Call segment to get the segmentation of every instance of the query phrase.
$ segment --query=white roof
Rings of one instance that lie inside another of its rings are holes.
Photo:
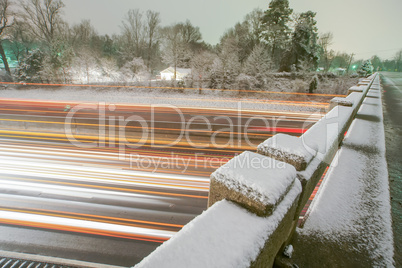
[[[191,69],[189,68],[176,68],[176,73],[185,74],[189,74],[191,73]],[[168,67],[168,68],[160,72],[163,73],[174,73],[174,67]]]

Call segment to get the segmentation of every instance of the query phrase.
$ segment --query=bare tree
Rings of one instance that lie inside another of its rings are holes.
[[[201,52],[196,54],[191,60],[191,65],[192,73],[191,71],[193,81],[197,81],[198,83],[199,93],[201,93],[201,90],[203,86],[203,82],[208,80],[208,79],[211,75],[211,69],[215,59],[217,59],[217,55],[207,51],[203,51]]]
[[[153,57],[155,49],[156,41],[156,36],[158,27],[160,23],[160,16],[159,12],[156,12],[149,10],[146,13],[147,20],[146,23],[146,29],[148,42],[147,61],[147,65],[148,71],[150,71],[151,61]]]
[[[145,29],[142,18],[143,14],[137,9],[129,10],[123,22],[122,21],[123,39],[125,44],[125,48],[124,48],[126,56],[126,60],[130,60],[134,57],[143,57],[144,55],[145,33]]]
[[[195,45],[201,41],[202,39],[202,35],[201,35],[199,27],[194,27],[189,20],[185,20],[187,21],[185,23],[181,23],[179,24],[180,32],[182,39],[184,42],[190,45]]]
[[[63,21],[61,14],[64,6],[65,6],[62,0],[21,0],[22,16],[30,35],[32,36],[43,44],[42,48],[47,50],[44,56],[44,63],[42,73],[44,79],[53,82],[68,81],[68,70],[71,63],[71,59],[73,52],[67,41],[69,30],[67,23]]]
[[[258,42],[260,40],[262,32],[262,19],[264,15],[264,12],[260,9],[256,8],[258,9],[255,9],[250,13],[246,15],[245,20],[246,21],[249,23],[250,27],[250,33],[252,34],[254,39]]]
[[[13,20],[13,17],[10,11],[10,8],[11,2],[7,0],[0,0],[0,39],[1,37],[0,44],[0,52],[6,72],[11,76],[11,73],[8,62],[2,43],[4,37],[4,33],[7,28],[11,27],[12,23],[9,22],[10,19]]]
[[[90,43],[92,38],[97,35],[96,31],[92,25],[91,24],[89,20],[83,20],[82,22],[76,25],[75,25],[71,28],[70,35],[71,42],[74,46],[78,46],[78,47],[83,45],[88,47]]]
[[[121,47],[120,52],[122,59],[122,64],[130,62],[135,58],[143,58],[146,63],[148,70],[150,71],[153,59],[156,53],[158,42],[158,29],[160,22],[160,13],[149,10],[144,13],[138,9],[134,9],[129,11],[122,22],[121,30],[122,28],[122,34],[119,39],[120,45]]]
[[[319,44],[322,50],[322,58],[324,62],[324,72],[326,72],[328,71],[335,56],[335,52],[334,51],[329,49],[329,48],[332,44],[333,40],[333,34],[330,32],[326,32],[328,33],[324,33],[319,36],[318,44]]]
[[[238,56],[241,63],[243,64],[253,50],[255,46],[259,44],[260,42],[263,26],[262,19],[264,14],[261,9],[256,9],[245,16],[244,22],[238,23],[233,27],[225,32],[220,41],[220,46],[224,46],[223,45],[227,39],[235,40],[237,44],[236,45],[238,49]]]
[[[402,50],[399,50],[395,55],[394,60],[395,58],[395,70],[396,72],[400,72],[402,69]]]
[[[22,60],[23,56],[28,54],[30,48],[34,42],[33,41],[32,36],[29,35],[27,25],[20,20],[15,18],[13,23],[13,27],[11,27],[8,36],[11,43],[10,49],[13,54],[19,63]]]
[[[61,10],[66,5],[60,0],[27,0],[21,4],[24,11],[24,18],[26,23],[30,26],[29,29],[32,35],[39,39],[47,42],[47,44],[51,45],[59,33],[64,24],[61,17]]]
[[[346,74],[348,74],[350,67],[351,64],[354,56],[356,54],[352,53],[349,58],[349,60],[346,70]]]

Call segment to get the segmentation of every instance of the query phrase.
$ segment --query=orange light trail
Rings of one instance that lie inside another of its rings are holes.
[[[193,154],[176,152],[175,155],[180,155],[184,159],[190,159],[190,163],[186,161],[187,167],[201,167],[205,160],[210,162],[212,167],[217,167],[221,164],[226,163],[232,155],[227,155],[223,156],[217,155],[205,155],[194,157]],[[119,167],[124,170],[132,170],[143,171],[148,172],[154,169],[151,167],[147,169],[138,167],[132,168],[127,168],[125,162],[128,162],[124,160],[122,164],[114,163],[102,163],[102,166],[106,165],[114,167]],[[170,155],[166,155],[166,153],[156,153],[153,151],[141,150],[141,155],[148,153],[147,157],[151,156],[160,157],[167,157],[171,158]],[[187,173],[195,175],[205,177],[209,177],[211,171],[207,171],[189,170],[187,168]],[[161,168],[164,173],[173,174],[183,174],[182,169],[175,170],[171,170]],[[90,155],[85,154],[80,156],[80,158],[92,159],[94,158],[99,159],[103,159],[103,157],[96,154]],[[66,150],[73,151],[75,155],[81,151],[76,151],[67,146],[61,146],[59,150]],[[42,151],[42,154],[47,155],[52,155],[52,151],[58,151],[56,146],[52,146],[52,150],[50,152],[46,151]],[[109,160],[115,161],[118,156],[116,155],[114,156],[107,156]],[[7,148],[2,148],[3,152],[10,151]],[[35,158],[40,159],[46,160],[49,158],[37,157]],[[116,153],[106,153],[107,155],[112,154],[118,154]],[[201,162],[201,164],[196,164],[196,162]],[[177,178],[174,180],[182,180]],[[67,156],[69,154],[62,154]],[[69,160],[64,159],[65,162]],[[72,163],[75,162],[71,159]],[[174,157],[175,160],[178,157]],[[6,145],[1,145],[3,147]],[[97,153],[99,151],[94,151]]]
[[[274,94],[299,95],[310,96],[346,97],[346,95],[327,94],[317,93],[288,92],[265,91],[259,90],[253,90],[231,89],[221,89],[199,88],[193,88],[171,87],[158,87],[136,86],[112,85],[93,85],[87,84],[89,85],[79,84],[59,84],[37,83],[27,83],[5,82],[0,82],[0,84],[11,85],[18,85],[22,86],[26,85],[35,86],[47,86],[70,87],[93,87],[97,88],[101,87],[106,88],[127,88],[150,89],[166,89],[189,90],[202,90],[217,91],[238,92],[251,93]]]
[[[164,223],[148,221],[138,220],[133,219],[121,218],[106,216],[97,215],[81,213],[71,212],[67,212],[57,211],[45,209],[35,209],[35,211],[28,210],[24,209],[12,209],[8,208],[0,207],[0,210],[24,213],[43,215],[48,216],[65,217],[69,218],[74,219],[86,220],[94,218],[99,222],[108,223],[119,224],[120,222],[137,223],[160,226],[180,228],[184,227],[184,225]],[[124,224],[130,226],[139,226],[137,225]]]
[[[12,225],[31,227],[43,229],[72,232],[87,234],[104,236],[120,238],[128,239],[145,241],[150,242],[162,243],[168,240],[168,238],[164,238],[160,237],[159,239],[155,239],[155,237],[139,235],[130,235],[123,233],[101,230],[96,230],[88,228],[68,226],[62,225],[39,222],[25,221],[20,220],[4,219],[0,218],[0,223]]]
[[[118,187],[105,186],[95,185],[84,184],[80,183],[62,182],[52,181],[48,180],[30,179],[18,178],[19,180],[26,181],[31,181],[43,183],[56,184],[62,185],[75,186],[87,188],[94,188],[98,189],[111,190],[121,192],[129,192],[145,194],[154,195],[160,195],[176,197],[185,197],[203,199],[208,199],[208,196],[191,195],[187,194],[179,194],[166,192],[150,191],[144,190],[130,189]]]
[[[68,141],[68,134],[54,133],[30,132],[7,130],[0,130],[0,136],[6,137],[10,137],[27,138],[20,135],[33,136],[35,135],[40,136],[44,137],[31,137],[37,139],[49,140],[64,141]],[[77,135],[72,135],[76,139],[80,139],[79,143],[80,142],[86,143],[92,143],[97,140],[99,140],[99,136]],[[165,148],[164,146],[171,144],[174,141],[168,140],[153,140],[152,148]],[[175,142],[174,146],[168,148],[186,149],[182,147],[173,147],[176,146],[189,146],[189,142]],[[203,151],[207,151],[209,152],[214,151],[222,153],[222,150],[215,149],[211,148],[193,148],[194,150]],[[118,143],[122,141],[117,137],[101,137],[105,139],[105,142],[110,142],[110,141]],[[134,143],[142,142],[141,139],[131,139],[127,138],[126,141],[129,142],[124,144],[129,145],[131,143],[136,144]],[[240,150],[255,150],[255,147],[247,146],[242,145],[241,148],[237,148]],[[201,146],[205,146],[205,143],[193,142],[194,145]],[[147,144],[144,144],[140,146],[147,146]]]
[[[112,127],[116,128],[120,126],[119,125],[97,124],[83,123],[69,122],[71,123],[61,122],[47,121],[33,120],[11,119],[0,119],[0,121],[20,122],[37,123],[53,124],[64,125],[90,126],[104,127],[108,127],[108,128]],[[188,128],[184,129],[167,128],[153,127],[150,129],[157,130],[163,130],[182,133],[181,132],[207,133],[213,133],[216,131],[212,130],[189,129]],[[218,130],[220,134],[229,134],[234,136],[238,136],[242,132],[238,132],[220,131]],[[125,128],[132,129],[145,129],[141,126],[125,126]],[[253,135],[267,137],[267,134],[256,133],[252,133]],[[252,130],[251,126],[249,130]]]
[[[209,191],[209,181],[203,181],[186,178],[187,179],[174,177],[163,178],[155,176],[142,174],[132,174],[130,180],[127,179],[129,175],[125,174],[113,173],[105,171],[90,171],[94,175],[89,175],[86,171],[74,170],[74,174],[70,177],[82,179],[83,178],[96,180],[100,182],[113,183],[119,182],[122,183],[133,183],[143,185],[151,185],[156,187],[171,188],[179,188],[183,190]],[[60,175],[64,169],[60,167],[57,172],[46,170],[46,174]],[[44,171],[40,169],[31,169],[32,174],[38,173],[38,170],[42,172]],[[100,177],[106,175],[113,176],[113,179],[102,177]],[[218,161],[215,161],[215,164],[224,164]],[[181,183],[183,184],[177,184],[177,182]],[[178,171],[176,174],[180,174]],[[99,175],[101,176],[94,176]],[[172,183],[175,182],[176,184]],[[201,186],[194,186],[199,185]]]
[[[223,115],[232,115],[233,113],[251,116],[259,115],[264,116],[270,115],[269,116],[277,115],[282,116],[285,114],[288,118],[297,117],[304,118],[313,116],[319,119],[326,113],[324,112],[314,112],[314,114],[299,111],[291,112],[284,110],[271,110],[262,112],[258,110],[225,108],[217,107],[199,107],[177,106],[173,106],[186,113],[206,114]],[[74,106],[75,105],[84,104],[93,105],[93,109],[97,109],[99,104],[95,102],[60,101],[50,100],[21,99],[11,98],[0,98],[0,102],[5,102],[9,105],[14,104],[18,105],[22,103],[26,103],[29,105],[35,105],[41,107],[56,107],[63,110],[66,105]],[[149,109],[156,109],[160,112],[172,112],[172,107],[168,105],[158,104],[132,104],[114,103],[116,110],[127,110],[129,111],[143,109],[142,111],[149,111]],[[324,106],[317,107],[323,109]]]

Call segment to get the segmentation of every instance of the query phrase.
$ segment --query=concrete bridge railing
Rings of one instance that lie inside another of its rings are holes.
[[[295,232],[300,213],[324,172],[334,157],[348,129],[373,82],[378,83],[379,76],[375,74],[365,79],[361,80],[358,85],[349,89],[349,95],[345,98],[335,98],[331,101],[330,110],[324,117],[299,138],[283,134],[278,134],[259,145],[256,153],[246,151],[232,159],[213,173],[211,179],[209,198],[209,208],[187,225],[173,237],[158,248],[135,267],[273,267],[275,260],[280,262],[282,253]]]

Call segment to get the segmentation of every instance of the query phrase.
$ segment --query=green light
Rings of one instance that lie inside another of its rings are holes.
[[[356,69],[356,65],[354,65],[353,64],[352,69]]]

